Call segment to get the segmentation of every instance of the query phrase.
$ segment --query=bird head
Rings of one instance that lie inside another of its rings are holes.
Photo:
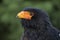
[[[21,19],[22,24],[24,27],[35,28],[39,28],[42,24],[44,25],[46,23],[43,21],[47,21],[48,22],[49,21],[48,16],[46,13],[46,12],[43,11],[43,10],[35,8],[24,8],[22,11],[17,14],[17,16],[20,20]],[[39,26],[39,27],[38,27],[38,26]]]
[[[39,14],[40,11],[37,9],[33,8],[24,8],[22,11],[17,14],[17,17],[20,19],[30,20],[35,19],[39,16],[38,15],[40,16],[40,12]]]

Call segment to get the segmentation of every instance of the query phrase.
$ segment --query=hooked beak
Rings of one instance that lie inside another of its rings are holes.
[[[31,20],[32,16],[31,14],[30,16],[30,12],[26,11],[22,11],[18,13],[17,16],[18,18],[25,19]]]

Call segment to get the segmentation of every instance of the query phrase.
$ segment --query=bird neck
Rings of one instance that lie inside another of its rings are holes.
[[[47,26],[46,28],[43,24],[41,28],[39,25],[39,28],[30,28],[24,27],[24,31],[27,32],[28,31],[33,32],[31,31],[40,32],[45,32],[47,30]]]

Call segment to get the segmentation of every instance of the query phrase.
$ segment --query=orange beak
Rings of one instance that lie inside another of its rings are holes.
[[[31,20],[32,16],[31,17],[30,12],[26,11],[22,11],[18,13],[17,16],[19,18],[23,19],[27,19]]]

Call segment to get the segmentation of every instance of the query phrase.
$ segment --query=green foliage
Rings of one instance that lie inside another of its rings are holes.
[[[47,11],[48,12],[52,23],[56,28],[60,29],[60,0],[24,0],[26,1],[20,0],[3,0],[2,2],[1,0],[0,7],[0,40],[19,40],[21,35],[23,31],[23,29],[20,23],[20,19],[19,21],[16,17],[17,13],[21,11],[23,8],[28,7],[40,8]]]

